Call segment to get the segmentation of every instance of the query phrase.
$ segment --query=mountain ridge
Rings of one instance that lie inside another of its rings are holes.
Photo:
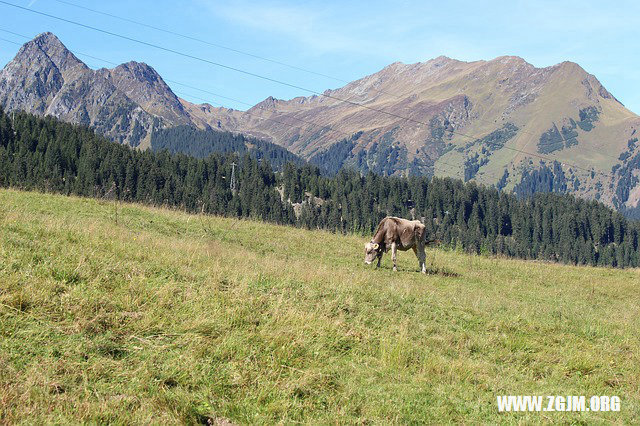
[[[133,61],[110,68],[91,69],[80,60],[51,32],[44,32],[22,46],[14,58],[0,72],[0,104],[7,110],[18,109],[42,115],[52,115],[67,121],[92,127],[115,141],[144,148],[149,146],[151,134],[155,128],[163,128],[185,124],[203,127],[203,123],[193,121],[176,96],[158,73],[149,65]]]
[[[454,177],[466,177],[476,156],[480,157],[477,168],[471,177],[489,184],[496,184],[506,169],[509,175],[506,187],[512,188],[519,183],[525,169],[538,167],[541,156],[550,168],[554,160],[562,164],[569,180],[581,182],[571,187],[578,195],[622,206],[628,200],[615,198],[615,188],[621,176],[606,177],[619,162],[611,159],[624,152],[640,121],[638,116],[624,107],[596,78],[574,62],[566,61],[547,67],[538,68],[517,56],[501,56],[494,59],[466,62],[441,56],[428,61],[411,64],[396,62],[377,72],[327,92],[331,98],[319,96],[298,97],[287,101],[269,98],[257,104],[261,108],[249,110],[255,115],[266,114],[280,121],[303,119],[347,133],[363,132],[346,162],[365,170],[376,169],[380,162],[390,161],[391,157],[404,158],[391,173],[434,173],[434,169],[447,169],[447,164],[461,164],[460,169],[449,174]],[[242,118],[241,113],[232,112],[235,131],[251,131],[253,135],[277,141],[299,155],[309,158],[328,151],[335,135],[317,134],[317,129],[299,124],[297,133],[270,123]],[[508,125],[517,127],[515,134],[497,144],[478,143]],[[344,99],[391,113],[386,115],[338,101],[333,98]],[[553,143],[545,145],[545,136],[550,132]],[[561,146],[560,141],[567,138],[572,142]],[[596,171],[596,177],[589,176],[591,167]],[[367,152],[366,158],[359,157],[360,152]],[[638,181],[634,177],[632,186],[637,187]]]
[[[519,56],[507,55],[488,60],[462,61],[444,56],[410,64],[395,62],[376,72],[319,95],[299,96],[285,101],[270,96],[245,111],[189,102],[177,96],[157,72],[147,64],[131,61],[112,68],[90,69],[80,60],[51,32],[39,35],[21,47],[15,58],[0,71],[0,105],[8,110],[19,109],[42,115],[53,115],[66,121],[88,125],[115,141],[144,149],[150,147],[151,136],[156,131],[186,125],[209,131],[229,131],[263,139],[277,144],[306,159],[319,158],[349,167],[386,174],[436,174],[471,180],[512,190],[534,175],[525,171],[548,169],[558,171],[552,178],[560,181],[555,187],[566,187],[580,197],[598,199],[619,208],[636,208],[640,199],[640,179],[636,165],[640,160],[640,148],[631,142],[640,123],[640,117],[627,109],[593,76],[576,63],[567,61],[547,67],[537,68]],[[343,140],[350,140],[348,149],[346,144],[336,145]]]

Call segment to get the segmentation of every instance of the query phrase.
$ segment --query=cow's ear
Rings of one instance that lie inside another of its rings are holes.
[[[376,242],[373,246],[373,247],[376,251],[379,247],[379,244],[377,243]]]

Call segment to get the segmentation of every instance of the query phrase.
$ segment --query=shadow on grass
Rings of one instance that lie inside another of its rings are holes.
[[[447,268],[435,267],[430,266],[432,267],[428,267],[426,271],[428,275],[438,275],[446,277],[460,277],[460,274],[457,273]]]
[[[451,270],[447,268],[441,267],[437,267],[429,266],[426,270],[426,275],[437,275],[445,277],[451,277],[456,278],[461,276],[460,274]],[[420,273],[420,270],[415,269],[403,269],[399,268],[399,272],[411,272]],[[385,271],[392,271],[392,268],[384,266],[379,267],[374,270]]]

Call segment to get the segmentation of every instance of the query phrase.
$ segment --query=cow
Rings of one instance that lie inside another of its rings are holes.
[[[426,274],[426,267],[425,263],[426,257],[425,251],[426,241],[426,233],[425,227],[419,220],[411,220],[395,217],[385,217],[379,224],[375,233],[370,242],[365,245],[365,264],[371,264],[377,257],[377,264],[376,268],[380,267],[381,260],[384,253],[391,249],[391,253],[393,264],[393,271],[397,271],[396,260],[397,249],[404,251],[412,249],[416,255],[419,261],[419,266],[423,274]]]

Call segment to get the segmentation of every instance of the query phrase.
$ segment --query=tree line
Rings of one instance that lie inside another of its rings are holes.
[[[16,112],[14,120],[0,110],[0,186],[92,197],[106,197],[154,205],[177,207],[186,211],[255,219],[276,223],[343,233],[371,234],[380,220],[387,215],[422,219],[433,237],[440,239],[445,246],[470,252],[580,264],[621,267],[639,266],[639,224],[598,202],[578,199],[570,195],[539,193],[523,198],[492,188],[448,178],[430,178],[425,176],[393,177],[342,169],[332,176],[323,175],[317,166],[287,163],[276,173],[267,160],[259,161],[247,152],[240,156],[235,153],[213,153],[203,158],[167,152],[141,151],[111,142],[84,127],[71,125],[49,117],[43,118]],[[232,192],[230,183],[234,161],[236,188]]]
[[[190,126],[185,125],[164,129],[156,130],[151,137],[151,149],[155,151],[167,150],[173,154],[180,153],[199,158],[205,158],[215,152],[220,153],[235,153],[240,155],[248,153],[254,158],[268,161],[273,168],[280,170],[284,164],[291,162],[295,164],[302,165],[305,161],[281,146],[263,140],[225,131],[207,130],[201,130]]]

